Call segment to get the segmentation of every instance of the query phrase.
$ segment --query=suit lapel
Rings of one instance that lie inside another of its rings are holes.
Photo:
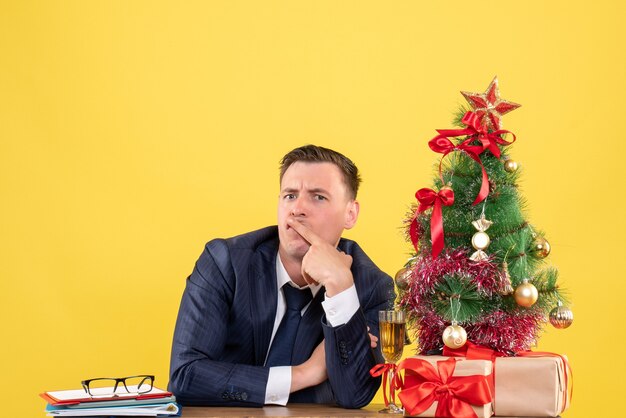
[[[276,272],[276,256],[278,248],[278,240],[276,239],[261,245],[253,255],[249,277],[250,301],[250,305],[251,319],[253,330],[255,357],[255,365],[263,366],[265,359],[268,350],[276,314],[277,297]]]

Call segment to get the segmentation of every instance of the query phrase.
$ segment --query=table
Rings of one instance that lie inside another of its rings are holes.
[[[216,418],[221,417],[244,418],[265,417],[263,418],[278,417],[313,418],[342,417],[356,418],[369,417],[388,417],[389,415],[378,414],[378,411],[385,406],[381,404],[371,404],[361,409],[346,409],[335,406],[314,404],[291,404],[287,407],[277,406],[267,406],[260,408],[230,407],[193,407],[187,406],[183,407],[182,418]]]
[[[388,418],[394,415],[379,414],[378,411],[383,408],[383,404],[371,404],[361,409],[344,409],[336,406],[313,404],[292,404],[286,407],[276,406],[266,406],[262,408],[226,407],[183,407],[182,418],[254,418],[258,417],[269,418],[275,417],[318,418],[344,417],[351,418],[369,418],[373,417],[384,418]],[[397,416],[402,418],[402,415]]]

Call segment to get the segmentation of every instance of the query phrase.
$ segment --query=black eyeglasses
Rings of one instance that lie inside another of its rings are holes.
[[[118,396],[118,393],[139,394],[150,392],[152,390],[155,377],[154,375],[137,375],[120,378],[97,378],[80,381],[85,391],[92,397]]]

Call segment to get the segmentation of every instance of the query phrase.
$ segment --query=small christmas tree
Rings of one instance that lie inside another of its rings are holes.
[[[497,79],[495,77],[484,94],[461,92],[471,107],[460,109],[455,121],[460,129],[437,130],[439,134],[429,142],[430,149],[442,155],[432,189],[424,188],[416,191],[417,202],[406,219],[407,237],[416,249],[407,265],[396,274],[396,283],[400,291],[400,306],[407,311],[409,321],[416,329],[419,351],[424,354],[438,352],[445,346],[459,349],[468,339],[474,343],[486,346],[506,355],[511,355],[535,345],[542,326],[549,319],[556,328],[566,328],[573,320],[572,312],[562,304],[566,301],[557,284],[558,270],[545,264],[551,248],[542,232],[530,224],[523,210],[524,202],[517,185],[520,172],[518,165],[509,155],[509,145],[515,141],[515,135],[501,128],[501,116],[521,106],[500,98]]]

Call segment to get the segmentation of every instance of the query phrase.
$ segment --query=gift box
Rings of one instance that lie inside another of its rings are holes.
[[[500,357],[495,360],[495,386],[494,411],[496,416],[521,416],[532,417],[536,416],[555,417],[562,413],[569,406],[570,396],[568,391],[569,371],[566,357],[545,353],[522,353],[520,357]]]
[[[487,418],[492,415],[493,385],[492,372],[493,362],[484,360],[470,360],[463,358],[455,358],[440,356],[415,356],[404,360],[398,364],[398,374],[404,370],[404,379],[397,375],[396,380],[396,387],[400,390],[398,395],[405,410],[405,416],[435,417],[444,416],[467,417],[480,417]]]

